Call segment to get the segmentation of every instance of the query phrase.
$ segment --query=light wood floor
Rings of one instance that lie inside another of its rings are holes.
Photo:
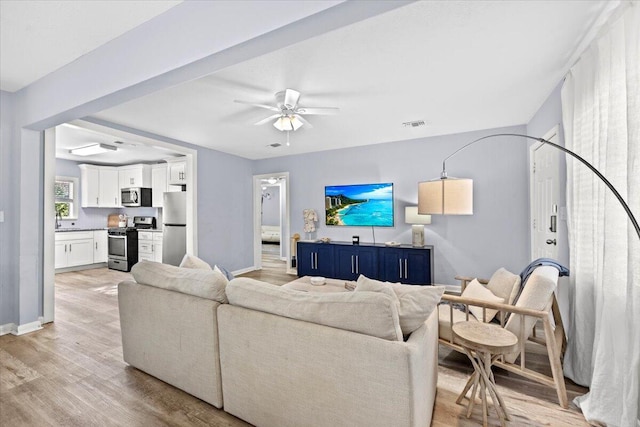
[[[56,275],[56,321],[40,331],[21,336],[5,335],[0,338],[0,426],[248,426],[244,422],[144,373],[126,365],[122,359],[117,301],[117,282],[130,278],[129,274],[102,268]],[[498,369],[496,373],[497,384],[512,415],[511,426],[588,426],[576,407],[564,410],[557,405],[554,391]],[[455,399],[472,370],[470,363],[460,354],[441,348],[439,352],[439,372],[433,426],[475,426],[481,424],[481,415],[477,405],[470,420],[464,416],[465,407],[455,404]],[[247,274],[252,277],[269,279],[275,283],[284,283],[293,279],[284,273],[284,263],[276,259],[264,263],[271,268]],[[569,399],[587,391],[568,382]],[[488,422],[494,427],[500,424],[493,412]]]

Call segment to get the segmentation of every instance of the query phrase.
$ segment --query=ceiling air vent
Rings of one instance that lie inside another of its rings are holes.
[[[405,127],[411,127],[415,128],[416,127],[425,126],[426,124],[424,120],[416,120],[418,121],[414,121],[404,122],[403,125]]]

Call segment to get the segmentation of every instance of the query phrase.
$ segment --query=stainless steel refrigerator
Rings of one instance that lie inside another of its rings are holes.
[[[186,211],[186,192],[166,192],[163,196],[163,238],[162,263],[178,266],[181,262],[186,252],[186,224],[187,220]]]

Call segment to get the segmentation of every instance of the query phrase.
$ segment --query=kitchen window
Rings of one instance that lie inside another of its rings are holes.
[[[79,202],[78,198],[79,182],[78,178],[72,177],[68,177],[56,176],[54,188],[55,200],[55,208],[56,214],[61,219],[78,219],[78,208]]]

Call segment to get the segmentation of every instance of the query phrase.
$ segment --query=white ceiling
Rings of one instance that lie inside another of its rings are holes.
[[[567,72],[578,48],[601,12],[606,1],[421,1],[228,68],[210,76],[155,93],[98,113],[94,117],[160,135],[253,159],[396,141],[527,123]],[[338,106],[341,112],[335,116],[305,116],[314,128],[305,126],[290,135],[291,146],[284,145],[286,134],[278,131],[270,124],[254,126],[255,122],[272,114],[267,110],[236,103],[236,99],[273,105],[275,93],[287,87],[302,91],[301,106]],[[427,127],[403,127],[402,122],[424,119]],[[274,142],[284,143],[279,149],[267,147]]]
[[[173,0],[131,0],[123,1],[101,0],[82,1],[72,0],[63,1],[37,0],[22,1],[14,0],[0,0],[0,47],[2,61],[0,61],[0,90],[14,92],[32,83],[42,77],[160,14],[182,2]]]
[[[94,164],[113,165],[121,165],[143,163],[154,163],[169,158],[184,155],[176,151],[159,145],[157,141],[114,130],[105,131],[104,127],[79,120],[71,123],[61,125],[56,127],[56,158],[64,159]],[[116,151],[97,155],[85,156],[80,156],[69,153],[71,149],[87,146],[96,143],[101,143],[118,148]]]

